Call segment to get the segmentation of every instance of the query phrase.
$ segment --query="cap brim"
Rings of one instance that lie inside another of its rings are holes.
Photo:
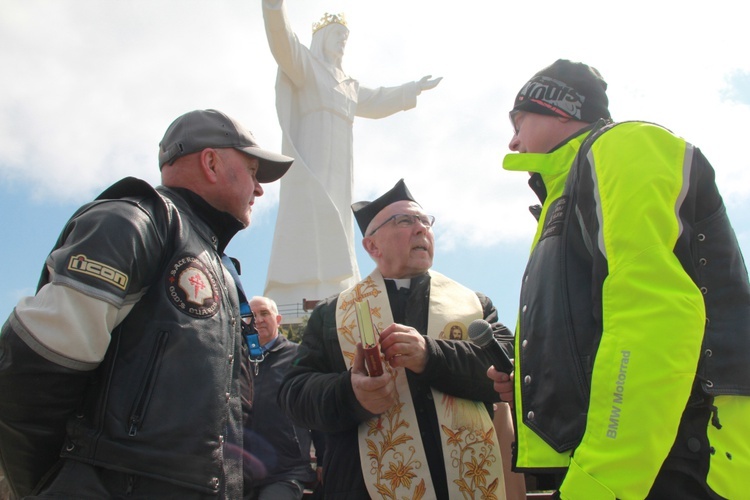
[[[256,176],[259,183],[268,183],[273,182],[279,179],[287,172],[294,160],[293,158],[257,147],[240,147],[235,148],[259,160],[259,168]]]

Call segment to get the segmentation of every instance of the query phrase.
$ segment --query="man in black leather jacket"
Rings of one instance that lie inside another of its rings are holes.
[[[135,178],[123,179],[72,215],[46,262],[36,295],[20,300],[0,334],[0,462],[15,497],[52,498],[109,498],[125,496],[144,498],[241,498],[242,487],[242,364],[248,359],[242,343],[241,294],[233,276],[239,274],[223,251],[235,233],[249,225],[253,202],[264,193],[260,183],[273,182],[285,174],[293,159],[259,148],[251,133],[230,117],[215,110],[197,110],[177,118],[166,131],[158,152],[163,186],[155,188]]]

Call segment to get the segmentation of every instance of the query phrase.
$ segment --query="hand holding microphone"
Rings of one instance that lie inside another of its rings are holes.
[[[502,347],[493,335],[491,325],[486,321],[482,319],[473,320],[468,329],[468,334],[470,339],[478,346],[488,353],[496,370],[508,374],[513,373],[514,365]]]
[[[494,390],[499,394],[501,401],[508,403],[512,408],[514,404],[514,373],[507,374],[501,371],[496,370],[494,366],[490,366],[487,371],[487,375],[493,383]]]

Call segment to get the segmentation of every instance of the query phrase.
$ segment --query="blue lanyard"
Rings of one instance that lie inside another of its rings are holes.
[[[245,324],[243,330],[247,344],[250,358],[252,362],[259,362],[264,359],[265,355],[260,345],[258,333],[253,324],[252,326]]]
[[[238,293],[240,305],[240,314],[243,319],[242,329],[248,348],[250,360],[254,362],[259,362],[263,360],[264,354],[260,345],[258,333],[254,323],[254,318],[242,286],[238,271],[233,260],[224,253],[221,258],[222,262],[232,276]],[[245,323],[245,318],[249,318],[249,322]]]

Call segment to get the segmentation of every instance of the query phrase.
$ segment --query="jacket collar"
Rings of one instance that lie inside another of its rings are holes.
[[[229,213],[218,210],[212,206],[200,196],[186,188],[180,188],[172,187],[168,189],[176,194],[186,202],[197,216],[204,222],[217,238],[217,249],[219,253],[223,253],[226,247],[236,233],[243,229],[242,223]]]
[[[543,178],[553,176],[564,174],[569,170],[572,159],[574,158],[591,129],[587,128],[570,138],[569,138],[548,153],[510,153],[505,156],[503,162],[503,169],[511,171],[524,171],[541,174]]]
[[[541,201],[545,201],[547,193],[557,191],[560,183],[564,184],[573,162],[582,144],[591,131],[593,124],[592,126],[583,129],[564,141],[548,153],[512,153],[505,156],[503,162],[503,169],[510,171],[525,171],[531,174],[529,184]]]

